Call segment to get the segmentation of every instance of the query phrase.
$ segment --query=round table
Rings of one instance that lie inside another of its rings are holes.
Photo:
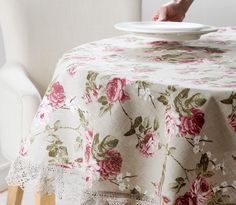
[[[79,205],[116,205],[143,204],[200,205],[223,204],[236,202],[236,28],[220,28],[216,33],[209,34],[196,41],[177,42],[157,41],[129,35],[116,37],[86,44],[78,47],[66,53],[58,63],[53,79],[46,92],[33,122],[30,134],[23,139],[19,155],[13,164],[7,179],[9,185],[16,185],[28,190],[39,191],[43,193],[56,193],[60,197],[78,199]]]

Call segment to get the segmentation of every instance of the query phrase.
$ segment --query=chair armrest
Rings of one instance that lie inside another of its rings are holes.
[[[19,149],[20,143],[22,138],[28,136],[31,123],[41,100],[40,94],[34,85],[26,75],[22,66],[17,64],[8,64],[3,67],[0,71],[0,128],[1,146],[2,152],[7,159],[12,160],[17,156]]]
[[[33,96],[39,99],[41,99],[40,95],[38,91],[34,85],[28,77],[24,71],[25,69],[19,64],[5,64],[0,70],[0,86],[2,86],[10,92],[14,93],[17,97],[21,98],[28,95]]]

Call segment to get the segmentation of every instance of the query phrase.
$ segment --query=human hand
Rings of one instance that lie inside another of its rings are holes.
[[[172,1],[168,3],[161,6],[161,7],[153,17],[152,19],[155,21],[169,21],[182,22],[185,17],[185,15],[191,5],[193,1],[194,0],[172,0]]]

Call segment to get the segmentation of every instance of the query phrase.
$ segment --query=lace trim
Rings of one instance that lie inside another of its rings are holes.
[[[63,198],[69,194],[69,198],[73,198],[73,196],[81,195],[81,191],[83,190],[84,180],[84,173],[81,168],[73,169],[68,169],[60,167],[54,166],[44,166],[46,167],[41,166],[33,165],[32,161],[24,157],[18,157],[12,164],[8,175],[6,179],[8,186],[19,186],[26,191],[35,192],[39,192],[43,194],[52,194],[56,193],[59,198]]]
[[[144,195],[143,196],[132,194],[119,193],[109,192],[84,192],[81,198],[81,205],[94,205],[98,204],[105,205],[109,204],[110,205],[159,205],[159,203],[152,198],[148,197]]]
[[[63,199],[80,201],[80,205],[158,205],[157,201],[145,195],[130,194],[109,192],[98,192],[86,191],[84,188],[84,178],[85,174],[83,173],[81,168],[75,169],[67,169],[59,167],[53,166],[47,166],[45,167],[33,165],[32,161],[24,157],[18,157],[12,165],[6,180],[8,185],[13,186],[19,186],[26,191],[33,192],[39,192],[43,194],[56,194],[58,198]]]

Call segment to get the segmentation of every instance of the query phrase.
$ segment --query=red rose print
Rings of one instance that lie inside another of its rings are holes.
[[[208,53],[212,54],[217,53],[222,54],[220,53],[224,53],[226,52],[217,48],[206,48],[208,47],[204,48],[204,50]]]
[[[153,132],[148,132],[144,137],[144,139],[140,142],[139,146],[139,150],[144,156],[148,157],[153,156],[156,150],[157,144],[157,137],[155,133]]]
[[[125,102],[125,101],[130,99],[130,97],[126,94],[124,90],[126,86],[126,81],[125,79],[115,78],[111,80],[110,80],[107,85],[106,88],[106,92],[107,98],[109,102],[109,103],[113,103],[118,101]]]
[[[185,195],[178,197],[175,202],[175,205],[199,205],[201,204],[197,204],[196,198],[192,196],[193,195],[189,192],[186,192]]]
[[[55,82],[51,87],[51,90],[48,96],[47,97],[50,102],[50,104],[51,106],[56,108],[63,104],[65,100],[64,88],[63,87],[59,82]]]
[[[234,114],[228,117],[229,124],[230,124],[234,131],[235,133],[236,131],[236,115],[234,112]]]
[[[194,195],[197,201],[197,203],[198,205],[202,205],[207,204],[212,197],[213,196],[213,192],[210,186],[205,177],[199,176],[193,183],[191,187],[191,191],[192,195]]]
[[[120,153],[114,150],[109,150],[111,151],[107,151],[106,155],[110,158],[107,160],[103,160],[98,162],[98,164],[100,168],[100,174],[101,178],[105,180],[112,176],[116,176],[120,173],[122,164],[122,159]]]
[[[169,46],[179,45],[179,42],[176,42],[172,41],[174,42],[166,41],[154,41],[146,43],[149,45],[156,46],[160,46],[171,45]]]
[[[199,135],[202,128],[205,122],[204,118],[204,114],[201,110],[196,108],[193,108],[189,111],[191,111],[191,115],[189,116],[181,116],[180,119],[181,122],[180,127],[180,133],[183,137],[184,136],[188,134],[192,136],[194,136]]]

